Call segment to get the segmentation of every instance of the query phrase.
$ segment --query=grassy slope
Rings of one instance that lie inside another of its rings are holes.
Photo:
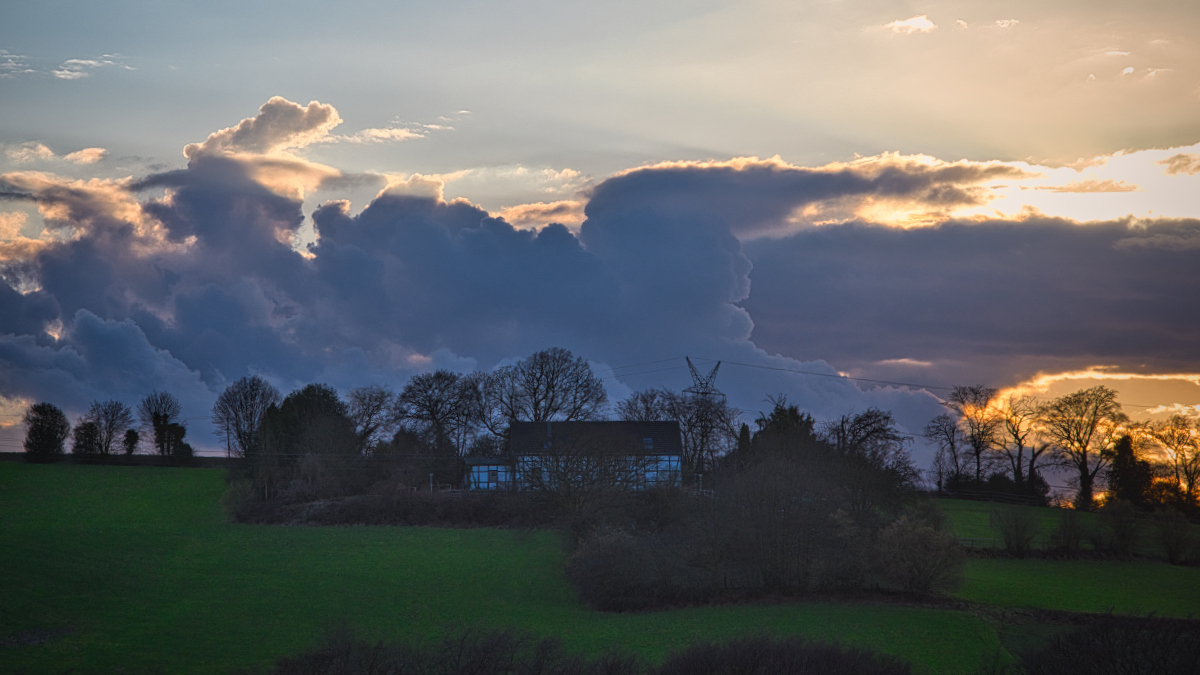
[[[1103,561],[983,559],[969,560],[966,572],[966,582],[957,596],[967,600],[1008,607],[1055,609],[1082,612],[1113,612],[1179,617],[1200,616],[1200,569],[1193,567],[1174,567],[1164,563]],[[1038,525],[1037,548],[1049,548],[1049,534],[1057,527],[1061,512],[1055,509],[944,499],[938,503],[960,537],[995,538],[1002,548],[1000,533],[990,524],[992,509],[1024,509],[1033,513]],[[1094,514],[1081,514],[1087,526],[1096,526]],[[1141,549],[1154,549],[1152,538],[1147,537]]]
[[[539,634],[561,636],[568,647],[593,653],[614,647],[655,660],[698,639],[720,639],[751,633],[796,633],[879,649],[925,665],[933,672],[968,671],[999,647],[995,631],[982,620],[961,612],[862,604],[812,603],[686,609],[631,615],[600,614],[580,606],[561,575],[562,548],[553,533],[412,528],[297,528],[240,526],[223,523],[215,503],[223,487],[222,471],[80,466],[36,466],[0,462],[0,636],[36,629],[75,629],[75,633],[38,646],[0,647],[0,671],[59,672],[229,672],[236,668],[263,664],[314,645],[324,628],[341,622],[374,639],[412,639],[432,636],[445,626],[480,623],[527,628]]]

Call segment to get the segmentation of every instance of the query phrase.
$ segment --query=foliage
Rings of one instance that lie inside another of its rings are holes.
[[[937,529],[935,525],[912,514],[906,514],[885,528],[880,535],[880,554],[885,561],[881,566],[885,578],[898,589],[922,598],[941,593],[955,590],[962,582],[962,573],[965,554],[952,533]]]
[[[1138,457],[1135,453],[1132,436],[1122,435],[1115,443],[1111,452],[1111,460],[1106,472],[1106,481],[1111,498],[1127,502],[1139,507],[1147,504],[1152,483],[1154,478],[1150,462]]]
[[[1194,528],[1180,512],[1174,510],[1158,514],[1155,525],[1155,534],[1170,564],[1175,565],[1185,564],[1198,554],[1198,538]]]
[[[446,370],[440,369],[431,373],[418,374],[409,381],[395,401],[395,417],[411,430],[424,437],[425,441],[436,452],[442,454],[462,454],[467,445],[466,441],[482,414],[482,377],[474,375],[465,376]]]
[[[82,421],[74,427],[72,434],[72,454],[84,457],[96,457],[102,455],[100,426],[94,421]]]
[[[70,426],[64,413],[53,404],[42,402],[33,405],[27,410],[22,419],[26,434],[23,446],[29,460],[37,462],[52,461],[64,453],[64,443],[70,432]]]
[[[131,455],[135,454],[140,440],[140,434],[135,428],[128,428],[125,433],[123,440],[122,449],[125,455]]]
[[[997,509],[992,512],[992,519],[1002,536],[1005,550],[1009,553],[1019,558],[1024,558],[1030,554],[1037,530],[1037,520],[1031,511],[1024,509]]]

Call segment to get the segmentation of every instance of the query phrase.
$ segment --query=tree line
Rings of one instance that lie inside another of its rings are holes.
[[[1138,506],[1175,508],[1195,515],[1200,494],[1200,419],[1177,414],[1163,420],[1136,423],[1125,414],[1114,390],[1103,385],[1081,390],[1044,402],[1026,394],[999,398],[997,389],[979,385],[955,387],[945,403],[948,412],[933,419],[924,430],[924,436],[937,447],[933,471],[938,489],[953,491],[992,491],[1009,492],[1044,500],[1050,490],[1041,472],[1054,466],[1070,473],[1076,509],[1091,510],[1097,501],[1097,487],[1107,486],[1109,498],[1125,500]]]
[[[49,402],[40,402],[31,406],[22,417],[26,432],[24,448],[31,461],[52,461],[66,453],[66,441],[71,440],[71,453],[86,460],[101,460],[118,454],[131,455],[137,453],[143,437],[150,440],[154,454],[179,459],[193,456],[193,448],[185,440],[187,429],[180,418],[182,407],[177,397],[170,393],[154,390],[140,401],[135,410],[118,400],[94,401],[73,427],[62,410]]]

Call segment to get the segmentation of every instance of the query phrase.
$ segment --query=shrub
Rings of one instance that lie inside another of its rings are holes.
[[[1135,507],[1127,501],[1114,500],[1105,504],[1098,514],[1099,519],[1105,528],[1094,532],[1093,545],[1098,549],[1107,550],[1114,554],[1122,556],[1130,554],[1136,546],[1140,537],[1140,525]]]
[[[879,549],[881,574],[885,580],[898,589],[921,598],[956,588],[961,582],[965,556],[953,533],[937,530],[931,525],[910,514],[906,514],[884,529],[880,536]]]
[[[52,404],[44,402],[32,405],[25,413],[22,420],[26,430],[24,445],[27,460],[31,462],[53,462],[64,453],[64,443],[70,432],[70,426],[63,412]]]
[[[1158,517],[1155,529],[1157,538],[1165,553],[1169,563],[1173,565],[1178,565],[1186,563],[1194,553],[1196,546],[1195,536],[1191,525],[1179,511],[1170,511]]]
[[[701,644],[669,657],[658,671],[658,675],[907,675],[912,672],[910,665],[890,656],[880,655],[860,649],[817,643],[811,643],[797,637],[777,641],[762,637],[743,639],[720,645]]]
[[[1200,672],[1200,624],[1190,620],[1105,616],[1086,626],[1056,638],[1043,650],[1022,656],[1021,662],[1026,675],[1121,675],[1142,673],[1158,675],[1190,675]]]
[[[1077,555],[1081,549],[1083,541],[1088,534],[1080,512],[1072,508],[1062,508],[1060,516],[1058,526],[1051,536],[1052,545],[1057,551],[1071,555]]]
[[[1030,553],[1037,528],[1037,522],[1035,514],[1026,508],[993,509],[990,517],[993,524],[1000,530],[1006,552],[1019,558],[1024,558]]]

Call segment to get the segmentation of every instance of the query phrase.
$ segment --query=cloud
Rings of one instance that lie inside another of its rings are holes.
[[[1020,23],[1018,19],[1005,19],[995,21],[996,26],[1002,29],[1007,29],[1012,27]]]
[[[1169,175],[1176,175],[1181,174],[1194,175],[1200,172],[1200,154],[1193,154],[1179,153],[1157,163],[1166,166],[1166,173]]]
[[[1073,182],[1062,186],[1039,186],[1033,189],[1044,190],[1059,193],[1097,193],[1130,192],[1140,191],[1140,187],[1125,182],[1107,179],[1105,180],[1090,180]]]
[[[191,144],[185,147],[184,154],[190,159],[206,154],[241,152],[259,154],[266,154],[290,148],[302,147],[325,139],[331,129],[340,124],[342,120],[333,106],[311,101],[306,107],[277,96],[264,103],[256,117],[243,119],[238,125],[213,132],[203,144]]]
[[[28,219],[27,213],[18,211],[16,212],[0,212],[0,240],[10,240],[16,238]]]
[[[5,153],[8,158],[15,163],[26,163],[36,161],[47,161],[55,158],[55,154],[50,148],[43,144],[38,142],[29,142],[14,146],[6,147]]]
[[[585,218],[583,201],[563,200],[561,201],[532,203],[502,208],[496,215],[517,227],[524,229],[537,228],[550,223],[559,223],[576,230]]]
[[[904,20],[896,20],[882,26],[897,34],[928,33],[936,30],[938,26],[928,19],[927,15],[920,15]]]
[[[0,48],[0,78],[14,78],[22,75],[26,75],[36,73],[36,70],[29,66],[29,60],[27,56],[13,53]]]
[[[53,77],[64,80],[76,80],[88,77],[92,70],[109,66],[119,66],[127,70],[134,70],[134,68],[119,63],[121,56],[114,54],[107,54],[100,57],[89,59],[70,59],[62,62],[58,68],[51,70]]]
[[[401,141],[425,137],[423,133],[404,128],[367,128],[350,135],[328,137],[328,140],[336,142],[347,142],[357,144],[366,144]],[[432,124],[426,127],[431,128]]]
[[[100,161],[106,156],[107,152],[104,148],[96,147],[92,147],[79,150],[65,155],[64,159],[70,162],[82,165],[94,164]]]

